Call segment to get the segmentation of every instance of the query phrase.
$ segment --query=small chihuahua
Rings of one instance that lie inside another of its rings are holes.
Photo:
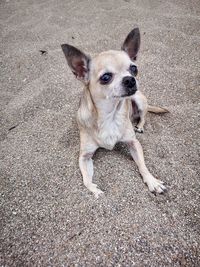
[[[124,42],[120,51],[109,50],[101,53],[92,59],[88,56],[73,46],[66,44],[61,45],[69,66],[76,77],[84,83],[84,89],[77,115],[77,119],[80,131],[80,151],[79,164],[85,186],[98,197],[103,192],[92,182],[93,172],[93,163],[92,158],[97,148],[101,147],[112,150],[117,142],[125,142],[128,146],[131,154],[138,167],[141,174],[150,191],[156,193],[163,193],[166,189],[162,181],[158,180],[150,173],[145,164],[142,147],[136,137],[132,122],[136,119],[138,123],[135,130],[142,133],[147,111],[158,113],[164,113],[169,111],[160,107],[148,106],[146,97],[138,90],[138,84],[136,77],[138,70],[135,64],[140,45],[140,33],[137,27],[129,33]]]

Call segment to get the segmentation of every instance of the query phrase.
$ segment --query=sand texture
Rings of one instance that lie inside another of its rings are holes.
[[[176,266],[199,266],[199,192],[199,168],[198,145],[199,134],[198,115],[199,111],[200,67],[200,2],[196,0],[108,0],[70,0],[0,0],[0,81],[1,85],[0,94],[0,172],[0,244],[1,250],[0,267],[20,266],[103,266],[169,267]],[[119,49],[125,37],[134,26],[140,26],[142,43],[138,61],[140,88],[148,98],[150,103],[167,107],[171,113],[161,116],[148,114],[144,135],[136,134],[142,144],[148,169],[157,177],[166,182],[168,194],[154,197],[143,183],[137,168],[125,146],[119,143],[113,151],[99,150],[94,157],[95,173],[94,180],[106,194],[97,200],[84,186],[78,166],[79,144],[79,135],[75,117],[82,89],[80,82],[76,81],[70,71],[60,47],[61,43],[70,43],[92,55],[108,49]]]

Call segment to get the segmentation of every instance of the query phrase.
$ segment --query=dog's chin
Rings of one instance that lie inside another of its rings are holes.
[[[110,98],[116,99],[120,99],[129,98],[133,96],[137,91],[137,88],[136,90],[132,91],[134,92],[124,93],[120,95],[116,95],[106,96],[106,99],[112,99]]]
[[[136,92],[132,94],[125,94],[120,96],[120,98],[129,98],[133,96]]]
[[[118,97],[121,98],[129,98],[133,96],[137,91],[137,90],[132,93],[129,93],[123,94],[120,96]]]

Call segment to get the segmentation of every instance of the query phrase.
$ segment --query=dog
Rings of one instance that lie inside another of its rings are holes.
[[[80,132],[80,148],[79,165],[83,178],[84,185],[97,197],[103,193],[92,180],[93,176],[93,162],[92,158],[96,150],[100,147],[110,150],[112,150],[117,142],[123,142],[127,144],[131,154],[138,167],[144,182],[152,193],[163,193],[167,190],[163,182],[157,179],[150,173],[145,164],[142,147],[137,139],[132,122],[133,120],[137,120],[136,131],[143,132],[143,128],[147,111],[158,113],[164,113],[169,111],[160,107],[148,106],[146,97],[138,90],[138,82],[136,78],[138,71],[137,67],[135,63],[140,47],[140,33],[139,28],[134,28],[127,36],[122,46],[120,51],[111,50],[103,52],[92,58],[76,48],[68,44],[62,44],[61,46],[69,66],[76,78],[82,81],[84,85],[84,89],[77,115],[77,120]]]

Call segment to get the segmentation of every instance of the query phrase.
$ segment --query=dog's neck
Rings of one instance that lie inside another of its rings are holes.
[[[99,118],[101,118],[109,116],[115,116],[116,112],[118,112],[122,106],[123,100],[112,98],[108,98],[110,99],[103,99],[96,101],[94,99],[94,101],[98,115]]]
[[[101,129],[105,127],[105,124],[108,125],[114,122],[118,117],[118,115],[122,114],[124,109],[123,108],[125,103],[125,99],[109,98],[110,99],[103,98],[105,99],[99,99],[93,98],[89,89],[89,87],[85,87],[78,112],[78,121],[83,127],[90,128],[95,128],[100,130]]]
[[[97,126],[101,128],[104,127],[105,124],[114,122],[117,116],[121,111],[122,107],[124,104],[124,100],[122,99],[108,98],[110,99],[103,99],[96,101],[95,99],[93,100],[96,108],[97,114]]]

